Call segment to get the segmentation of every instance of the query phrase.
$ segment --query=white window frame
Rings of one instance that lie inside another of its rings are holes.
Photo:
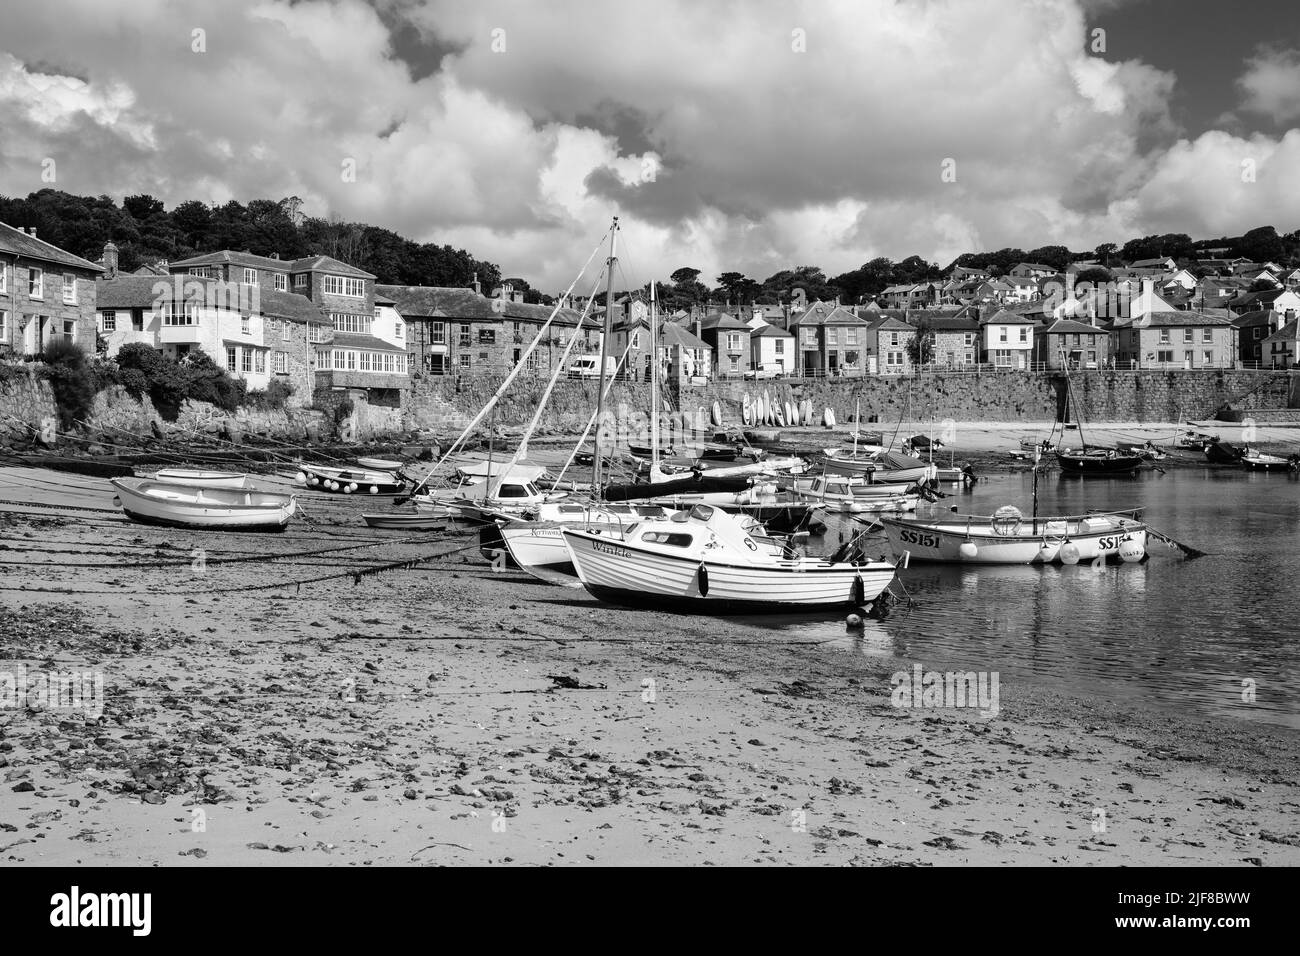
[[[281,341],[286,342],[291,341],[291,335],[290,324],[288,320],[281,320]]]
[[[273,273],[273,286],[276,291],[284,292],[288,292],[288,279],[286,274],[282,273]]]
[[[236,347],[226,346],[225,350],[226,356],[226,371],[233,372],[237,371],[239,365],[238,350]]]
[[[251,374],[254,366],[253,357],[254,350],[246,347],[240,349],[240,358],[239,363],[240,371],[244,374]]]
[[[323,294],[354,298],[365,298],[365,279],[327,274],[323,276],[322,289]]]
[[[251,335],[251,316],[247,315],[241,315],[241,334],[247,335]]]
[[[1213,328],[1207,327],[1202,329],[1202,344],[1213,344]]]
[[[62,277],[62,300],[64,304],[73,305],[77,304],[77,298],[76,277],[72,274],[64,273]]]
[[[8,295],[8,279],[9,267],[8,263],[0,263],[0,294]]]
[[[28,298],[40,301],[44,299],[44,270],[39,267],[29,267],[28,290]]]
[[[255,374],[266,375],[266,350],[262,349],[256,349],[254,353]]]
[[[399,340],[405,341],[405,329],[404,322],[401,319],[395,320],[395,338]]]
[[[307,289],[309,284],[307,273],[298,273],[293,276],[293,285],[294,289]]]
[[[284,352],[275,352],[273,359],[273,366],[275,374],[287,374],[287,363],[288,355]]]
[[[241,285],[248,286],[258,286],[257,270],[255,268],[243,267],[241,277]],[[251,273],[251,282],[250,280]]]
[[[9,314],[8,310],[0,310],[0,342],[8,342],[10,339],[9,324]]]
[[[100,313],[101,319],[101,329],[105,332],[116,332],[116,310],[105,310]]]
[[[431,324],[430,341],[431,344],[446,344],[446,322],[435,322]]]
[[[172,327],[194,326],[199,324],[199,304],[195,302],[181,302],[182,310],[178,318],[175,302],[169,301],[162,304],[162,325]]]

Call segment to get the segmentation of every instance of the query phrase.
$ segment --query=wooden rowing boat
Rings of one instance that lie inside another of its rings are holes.
[[[248,476],[240,473],[178,469],[164,469],[152,476],[152,480],[164,483],[197,487],[245,489],[255,489],[256,487]]]

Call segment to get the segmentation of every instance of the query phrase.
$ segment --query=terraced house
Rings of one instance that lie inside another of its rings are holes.
[[[37,237],[35,229],[27,230],[0,223],[0,354],[19,355],[37,355],[53,340],[61,339],[77,343],[91,353],[95,350],[95,280],[103,270],[100,266],[65,251]]]
[[[504,289],[494,298],[470,288],[380,285],[376,293],[391,300],[404,322],[405,347],[414,373],[425,375],[469,374],[508,371],[520,362],[553,311],[553,307],[523,303],[521,294]],[[529,369],[539,374],[548,373],[558,364],[571,338],[576,334],[581,338],[571,355],[588,354],[599,349],[599,323],[589,315],[579,328],[580,313],[570,309],[560,309],[537,348],[526,360]]]
[[[791,321],[789,330],[796,336],[795,345],[799,361],[797,373],[806,376],[856,376],[865,374],[865,354],[867,321],[843,306],[817,301]]]

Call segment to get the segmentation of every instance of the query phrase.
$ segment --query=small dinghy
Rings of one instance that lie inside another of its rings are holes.
[[[295,496],[247,489],[200,487],[172,484],[141,478],[111,480],[118,493],[113,502],[134,520],[152,524],[199,529],[241,531],[283,531],[296,509]]]
[[[376,458],[363,457],[356,459],[357,464],[365,469],[376,471],[396,472],[403,467],[403,463],[395,460]]]
[[[256,489],[248,475],[238,473],[177,469],[160,470],[151,479],[155,481],[170,484],[198,487],[244,489]]]
[[[345,494],[398,494],[404,489],[405,482],[393,472],[353,468],[342,469],[303,464],[299,466],[298,482],[309,488]]]
[[[382,513],[378,514],[363,513],[362,518],[369,527],[390,530],[421,531],[438,531],[445,530],[454,522],[449,510],[445,508],[432,508],[427,511]]]
[[[1216,438],[1203,446],[1203,454],[1210,463],[1221,464],[1236,464],[1240,462],[1244,454],[1244,449],[1234,446],[1227,442],[1220,441]]]

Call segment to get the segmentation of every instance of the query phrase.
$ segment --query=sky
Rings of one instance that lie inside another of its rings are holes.
[[[168,204],[300,196],[306,213],[382,225],[415,240],[452,244],[554,293],[570,283],[615,215],[620,215],[623,274],[634,286],[689,265],[709,279],[732,269],[759,280],[782,269],[812,263],[833,276],[879,256],[920,256],[945,265],[961,252],[1058,244],[1080,250],[1151,233],[1180,232],[1207,239],[1270,224],[1287,233],[1300,227],[1300,5],[1292,0],[877,0],[590,0],[45,0],[0,11],[0,195],[24,195],[50,185],[76,194],[151,194]]]

